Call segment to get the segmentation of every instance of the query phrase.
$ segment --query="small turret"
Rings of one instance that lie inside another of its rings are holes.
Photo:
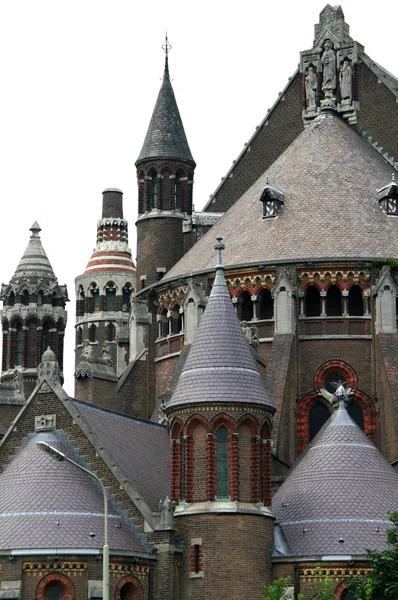
[[[36,220],[30,229],[32,233],[27,247],[9,284],[2,284],[0,299],[4,301],[1,313],[3,335],[2,382],[12,381],[15,377],[15,368],[23,374],[25,396],[28,397],[33,390],[37,375],[37,369],[43,352],[49,347],[54,352],[62,371],[64,334],[67,319],[65,304],[68,300],[66,285],[59,285],[56,277],[42,245],[39,226]]]
[[[116,382],[129,360],[129,316],[131,296],[135,289],[135,267],[128,244],[128,224],[123,215],[123,192],[113,187],[103,191],[102,216],[97,225],[97,244],[83,274],[76,278],[76,348],[75,395],[79,398],[97,403],[106,397],[107,407],[116,409]],[[89,353],[90,360],[86,361]]]

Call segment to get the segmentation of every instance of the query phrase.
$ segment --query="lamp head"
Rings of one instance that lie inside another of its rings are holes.
[[[63,460],[67,459],[66,455],[50,445],[45,442],[37,442],[36,444],[41,450],[45,452],[52,458],[60,462],[65,461]]]

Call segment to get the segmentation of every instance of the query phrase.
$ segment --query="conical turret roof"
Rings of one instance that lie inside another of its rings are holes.
[[[20,261],[12,279],[14,281],[18,281],[24,279],[41,278],[45,280],[49,280],[54,281],[56,278],[50,263],[41,242],[40,233],[41,229],[36,220],[30,229],[32,233],[27,247]]]
[[[188,143],[179,111],[170,79],[168,65],[168,60],[166,54],[166,63],[162,83],[145,139],[144,143],[136,163],[137,167],[141,161],[151,158],[174,158],[189,161],[195,165]]]
[[[376,447],[352,419],[341,400],[339,408],[315,438],[273,498],[273,509],[277,522],[282,530],[293,556],[352,555],[365,555],[367,549],[383,549],[386,545],[385,531],[391,524],[388,519],[388,512],[398,507],[398,476]]]
[[[252,350],[245,337],[240,323],[234,310],[224,275],[224,269],[221,258],[221,251],[224,247],[221,243],[222,237],[216,247],[219,251],[219,263],[216,268],[216,276],[208,303],[174,393],[167,407],[206,402],[249,403],[267,405],[271,410],[275,410],[269,399],[255,361]]]
[[[37,549],[69,548],[94,550],[102,547],[104,527],[104,503],[101,491],[89,475],[67,462],[58,462],[38,448],[37,442],[46,442],[76,461],[81,460],[65,439],[60,439],[62,435],[55,432],[43,432],[32,435],[25,440],[22,448],[6,467],[0,477],[0,550]],[[111,550],[138,551],[143,553],[147,550],[131,530],[126,520],[109,506],[109,544]]]

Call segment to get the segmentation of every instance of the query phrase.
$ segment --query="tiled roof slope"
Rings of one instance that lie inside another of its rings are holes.
[[[164,499],[170,495],[170,463],[169,440],[167,429],[160,425],[97,407],[77,400],[72,401],[103,446],[112,456],[115,462],[132,483],[142,497],[154,512],[159,509],[159,499]]]
[[[342,404],[310,445],[273,499],[273,508],[277,523],[281,526],[293,556],[352,555],[366,555],[366,549],[382,549],[386,547],[385,531],[389,527],[388,512],[398,507],[398,475],[347,413],[346,408]]]
[[[104,517],[104,508],[102,492],[88,475],[67,462],[59,463],[36,446],[37,441],[45,441],[76,460],[70,448],[61,441],[55,432],[34,434],[11,461],[0,476],[0,551],[24,549],[101,549],[103,545]],[[119,515],[109,505],[109,543],[111,551],[115,550],[145,553],[149,551],[130,528],[127,521]]]
[[[391,181],[392,168],[372,146],[349,126],[332,113],[322,113],[289,147],[257,181],[227,212],[218,222],[218,227],[222,231],[226,242],[225,263],[226,268],[246,264],[263,264],[269,262],[307,260],[334,258],[364,258],[398,256],[398,221],[393,217],[387,217],[380,208],[376,199],[377,190]],[[212,271],[213,253],[213,235],[210,229],[168,273],[162,282],[196,272]],[[285,195],[283,210],[277,218],[262,219],[261,193],[267,183],[267,176],[270,185],[284,191]]]
[[[174,407],[180,404],[211,402],[250,402],[269,406],[271,410],[274,408],[267,395],[251,349],[245,337],[240,323],[234,310],[223,272],[223,267],[220,263],[216,268],[216,276],[209,300],[174,393],[167,407]]]
[[[136,165],[138,166],[140,162],[149,158],[174,158],[186,160],[195,164],[188,143],[179,111],[170,79],[167,60],[162,83],[142,149],[137,160]]]

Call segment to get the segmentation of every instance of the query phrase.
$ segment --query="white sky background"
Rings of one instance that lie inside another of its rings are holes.
[[[0,0],[0,173],[1,233],[0,240],[0,280],[5,283],[9,281],[27,245],[33,220],[39,221],[44,247],[60,284],[67,283],[70,299],[65,351],[65,389],[73,396],[75,296],[74,278],[83,272],[96,242],[96,224],[101,215],[102,190],[108,187],[118,187],[124,191],[124,213],[130,224],[130,244],[135,258],[135,220],[137,209],[136,177],[134,164],[142,145],[160,86],[164,63],[162,45],[166,29],[172,48],[170,55],[170,75],[192,153],[197,164],[194,188],[195,209],[202,208],[271,106],[297,67],[300,50],[312,48],[314,26],[326,2],[317,0],[273,2],[265,0],[219,0],[195,2],[171,0],[145,2],[136,0]],[[351,36],[364,45],[368,56],[398,76],[396,32],[398,21],[398,1],[392,0],[378,1],[346,0],[342,5]]]

